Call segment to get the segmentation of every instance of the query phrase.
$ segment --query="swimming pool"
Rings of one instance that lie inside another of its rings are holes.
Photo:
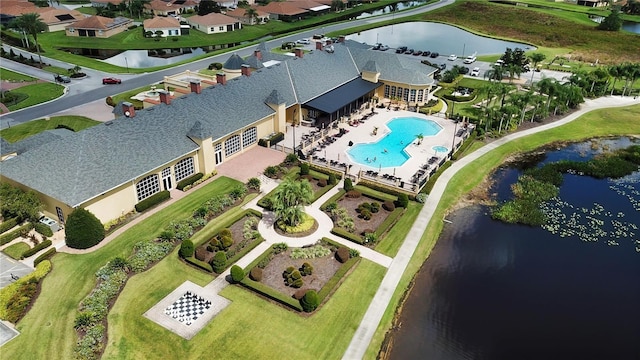
[[[436,152],[443,152],[445,153],[449,151],[449,149],[447,147],[443,146],[435,146],[431,148]]]
[[[391,131],[378,141],[373,143],[360,143],[355,145],[346,152],[353,162],[363,165],[375,168],[384,168],[401,166],[411,157],[406,153],[404,149],[417,139],[417,135],[421,134],[426,137],[438,134],[443,128],[435,122],[430,120],[414,117],[404,117],[391,119],[386,125]]]

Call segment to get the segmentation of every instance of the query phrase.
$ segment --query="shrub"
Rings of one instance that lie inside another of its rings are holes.
[[[354,189],[353,184],[350,178],[345,178],[344,183],[344,190],[348,192]]]
[[[349,254],[351,258],[355,258],[360,256],[360,252],[358,250],[354,249],[349,248],[351,249],[349,249]]]
[[[260,190],[261,182],[258,178],[253,177],[248,180],[247,185],[248,188],[254,190]]]
[[[231,190],[229,194],[232,198],[237,199],[239,199],[245,196],[247,190],[245,186],[243,185],[238,185]]]
[[[328,179],[328,184],[333,185],[337,184],[337,179],[335,175],[336,174],[330,173]]]
[[[398,206],[403,208],[407,208],[408,206],[409,201],[408,196],[407,194],[402,193],[400,194],[399,194],[397,202],[398,202]]]
[[[219,274],[223,272],[226,266],[227,258],[225,253],[221,251],[217,252],[216,253],[211,261],[211,265],[214,272]]]
[[[365,243],[375,243],[377,240],[378,239],[376,233],[374,232],[366,232],[364,235],[364,239]]]
[[[311,312],[315,310],[319,305],[319,299],[317,294],[315,290],[308,290],[300,301],[300,303],[302,307],[305,312]]]
[[[301,176],[305,175],[309,175],[309,164],[307,163],[302,163],[300,166],[300,174]]]
[[[320,179],[317,184],[318,184],[319,187],[326,187],[327,185],[327,180],[325,179]]]
[[[359,205],[356,211],[359,212],[366,210],[371,211],[371,204],[366,202],[364,202]]]
[[[336,258],[339,262],[344,263],[350,258],[349,249],[345,247],[340,247],[336,252]]]
[[[211,63],[208,67],[209,70],[221,70],[223,66],[223,64],[218,62],[213,62],[215,63]]]
[[[391,211],[395,210],[395,206],[393,202],[394,201],[385,201],[382,206],[385,210],[390,211]]]
[[[333,201],[326,205],[325,210],[326,211],[330,212],[336,209],[338,206],[337,202]]]
[[[192,241],[188,239],[182,241],[182,243],[179,251],[179,255],[184,258],[188,257],[192,257],[194,254],[194,245]]]
[[[170,194],[169,191],[161,191],[143,200],[134,206],[137,212],[143,212],[150,208],[155,206],[160,203],[170,198]]]
[[[331,254],[331,250],[324,246],[320,245],[315,245],[311,247],[299,248],[293,248],[290,257],[293,259],[310,259],[323,257]]]
[[[284,164],[294,164],[298,162],[298,158],[296,154],[294,153],[288,153],[286,157],[284,162],[286,163]]]
[[[357,198],[361,197],[362,193],[356,190],[349,190],[346,194],[345,196],[349,198]]]
[[[285,243],[277,243],[272,246],[273,249],[275,254],[278,254],[283,252],[287,250],[288,249],[288,245]]]
[[[26,251],[22,254],[22,258],[27,258],[34,255],[35,254],[41,250],[51,246],[52,242],[51,240],[45,240],[40,243],[36,245],[32,248]]]
[[[299,269],[300,273],[304,276],[312,275],[313,271],[313,266],[307,262],[303,263],[301,268]]]
[[[230,270],[231,277],[233,281],[237,283],[243,280],[246,274],[245,273],[243,269],[237,265],[233,265]]]
[[[53,236],[53,232],[50,227],[42,223],[38,222],[34,224],[34,228],[36,232],[40,233],[41,235],[49,237]]]
[[[296,288],[301,288],[304,284],[304,282],[301,277],[300,279],[296,279],[292,281],[291,286],[291,287]]]
[[[421,193],[417,195],[416,196],[416,201],[419,203],[425,203],[426,199],[427,199],[427,195],[425,193]]]
[[[105,238],[105,231],[103,226],[99,220],[92,213],[85,209],[81,208],[77,208],[72,212],[68,216],[65,229],[65,241],[67,245],[72,248],[81,249],[89,248],[97,244]]]
[[[202,247],[199,247],[195,249],[195,258],[198,260],[203,261],[205,260],[207,255],[207,251],[206,249]]]
[[[276,178],[278,173],[278,168],[274,166],[268,166],[264,171],[264,175],[270,178]]]
[[[221,247],[225,250],[232,246],[233,244],[233,238],[230,236],[223,236],[222,238],[221,236],[220,243]]]
[[[377,202],[372,202],[370,205],[370,210],[372,213],[376,213],[379,212],[380,208],[380,204]]]
[[[371,211],[366,209],[362,209],[362,211],[360,213],[360,217],[365,220],[370,220],[372,216],[372,215]]]
[[[257,267],[252,268],[249,275],[252,280],[259,282],[262,280],[263,274],[263,270],[260,268],[256,266]]]
[[[197,181],[203,178],[204,174],[202,173],[197,173],[195,174],[190,176],[178,182],[176,186],[177,189],[183,191],[187,191],[183,189],[189,185],[192,185]]]
[[[115,107],[116,105],[116,103],[114,101],[111,96],[107,96],[109,97],[106,97],[106,103],[108,106]]]
[[[34,259],[34,267],[37,267],[38,264],[43,261],[49,259],[54,255],[55,255],[57,251],[55,247],[52,247]]]
[[[0,234],[1,234],[11,229],[17,225],[18,223],[18,219],[17,217],[13,217],[13,218],[8,219],[0,224]]]
[[[230,229],[228,228],[223,228],[219,233],[218,235],[221,237],[231,237],[232,235],[232,233]]]

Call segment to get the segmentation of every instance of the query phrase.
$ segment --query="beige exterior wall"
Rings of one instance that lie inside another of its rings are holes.
[[[12,180],[12,179],[3,176],[1,181],[26,191],[34,191],[38,196],[44,206],[42,211],[48,214],[46,215],[57,221],[59,221],[57,214],[56,206],[62,210],[65,221],[68,215],[72,212],[73,208],[68,205],[61,202],[47,195],[41,193]]]
[[[399,96],[398,92],[398,88],[403,88],[403,93],[402,97],[404,102],[404,89],[409,89],[409,95],[406,101],[411,105],[416,105],[420,106],[425,104],[429,100],[430,94],[431,85],[426,84],[422,85],[413,85],[385,80],[382,81],[384,85],[380,87],[376,90],[376,96],[381,99],[385,98],[395,100]],[[396,91],[395,94],[396,98],[392,98],[393,91],[390,89],[389,96],[385,96],[385,88],[388,84],[391,88],[395,87]],[[422,101],[417,101],[418,98],[417,95],[418,90],[423,90],[423,97]],[[414,101],[411,100],[411,90],[416,90],[416,100]]]
[[[108,38],[114,35],[124,32],[127,28],[130,23],[128,23],[127,26],[121,26],[108,30],[95,30],[95,38]],[[65,35],[73,37],[80,37],[79,29],[75,28],[60,29],[65,31]]]
[[[379,79],[380,73],[375,72],[363,71],[361,75],[362,75],[362,79],[373,83],[377,83]]]
[[[134,210],[134,206],[138,202],[135,187],[135,183],[131,182],[130,183],[124,184],[117,188],[85,203],[81,204],[81,206],[92,213],[104,224],[110,221],[128,213]]]

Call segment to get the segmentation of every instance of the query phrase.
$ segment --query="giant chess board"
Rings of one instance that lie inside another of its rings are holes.
[[[177,300],[172,304],[164,309],[165,314],[182,323],[189,325],[203,315],[211,306],[211,301],[205,299],[189,291],[187,291]]]

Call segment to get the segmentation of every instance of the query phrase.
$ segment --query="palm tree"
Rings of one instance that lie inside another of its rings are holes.
[[[484,78],[488,78],[490,81],[494,80],[501,81],[503,77],[504,73],[504,71],[503,66],[497,65],[493,64],[495,65],[491,65],[491,69],[485,72],[484,77]]]
[[[40,47],[37,39],[37,35],[47,29],[47,25],[40,19],[40,15],[36,13],[27,13],[19,16],[13,21],[14,27],[19,29],[25,33],[33,36],[35,45],[39,60],[40,67],[42,67],[42,60],[40,51]]]
[[[537,85],[539,92],[546,95],[547,97],[546,111],[548,114],[551,102],[551,101],[555,93],[556,83],[555,79],[551,78],[544,78],[536,84]]]
[[[538,64],[545,59],[546,59],[546,55],[542,53],[535,53],[531,54],[530,59],[532,61],[533,65],[532,71],[531,84],[533,84],[533,77]]]
[[[615,85],[617,81],[622,75],[622,70],[621,65],[613,65],[608,68],[609,75],[614,78],[610,95],[612,96],[615,89]]]
[[[422,133],[420,133],[416,135],[416,137],[418,140],[418,145],[420,145],[422,143],[424,136]]]
[[[295,181],[290,179],[286,179],[277,188],[272,199],[273,208],[276,214],[277,218],[281,219],[287,226],[295,226],[301,222],[303,214],[302,207],[311,203],[313,199],[313,193],[311,185],[306,179],[301,181]]]
[[[245,10],[244,16],[247,16],[249,19],[249,23],[252,25],[256,24],[253,22],[256,21],[258,17],[258,13],[257,10],[251,7],[250,7]]]

